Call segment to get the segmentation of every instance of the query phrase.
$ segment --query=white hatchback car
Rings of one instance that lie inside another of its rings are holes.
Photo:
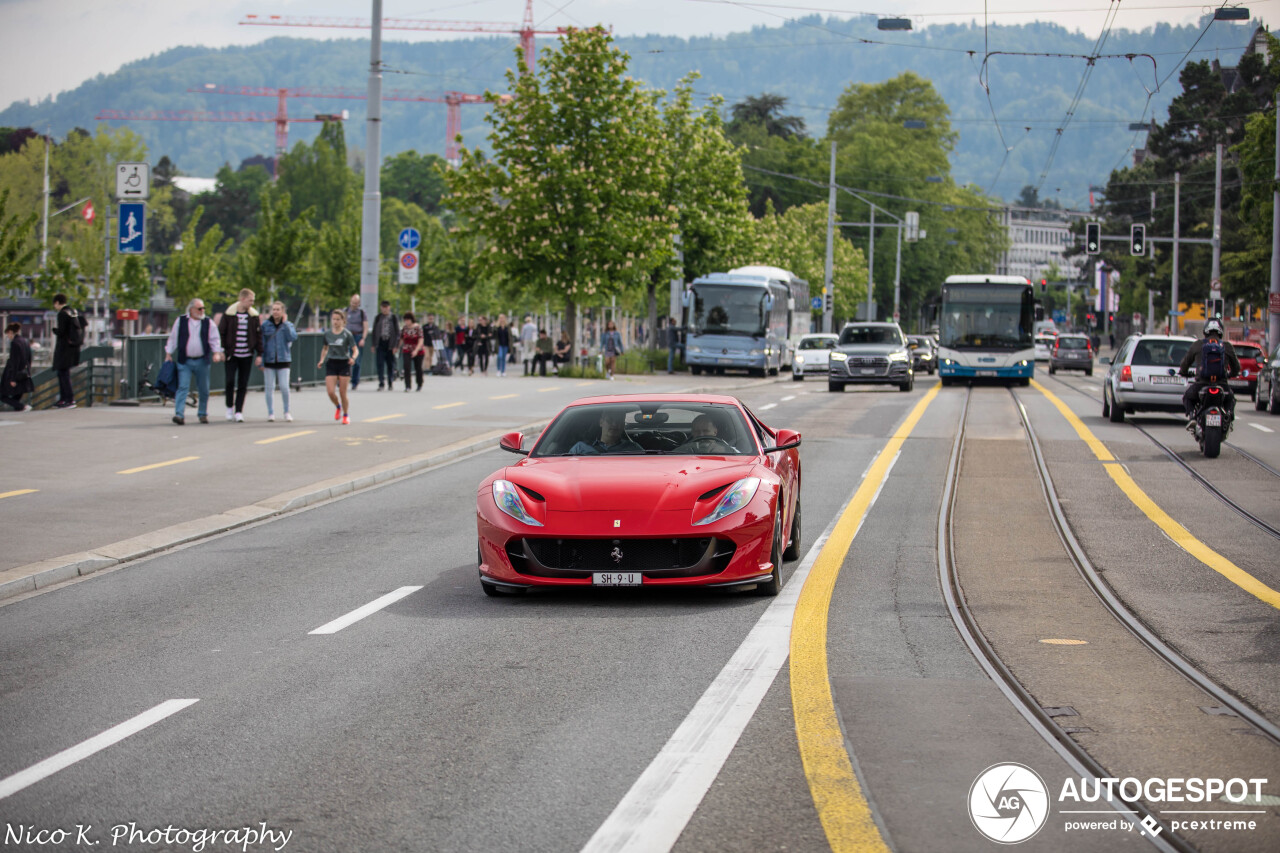
[[[793,356],[792,369],[793,381],[802,381],[807,373],[827,377],[830,353],[837,346],[838,334],[812,334],[802,337]]]
[[[1048,361],[1050,358],[1050,354],[1056,341],[1056,335],[1043,333],[1035,336],[1033,341],[1034,351],[1034,359],[1037,361]]]

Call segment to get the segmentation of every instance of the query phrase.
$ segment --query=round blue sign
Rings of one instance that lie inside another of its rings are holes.
[[[398,240],[400,247],[405,250],[414,250],[420,245],[421,237],[418,229],[411,228],[405,228],[400,232]]]
[[[822,310],[823,304],[823,300],[821,296],[816,296],[812,298],[812,310]]]

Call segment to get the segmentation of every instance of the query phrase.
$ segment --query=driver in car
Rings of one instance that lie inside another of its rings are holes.
[[[703,449],[698,452],[708,452],[710,445],[725,447],[737,452],[735,448],[725,440],[719,437],[717,424],[715,419],[711,414],[704,413],[695,417],[691,423],[691,432],[689,440],[681,447],[685,449],[697,449],[701,445]]]
[[[591,455],[625,453],[645,453],[643,447],[626,436],[623,426],[625,417],[624,412],[617,410],[605,410],[599,418],[600,438],[590,443],[579,441],[570,448],[569,455]]]

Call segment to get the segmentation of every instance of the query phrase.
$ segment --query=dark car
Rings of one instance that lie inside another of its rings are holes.
[[[1259,411],[1267,410],[1272,414],[1280,414],[1280,346],[1278,346],[1260,368],[1258,375],[1255,399],[1255,408]]]
[[[1231,340],[1230,342],[1240,362],[1241,368],[1240,375],[1228,381],[1232,391],[1238,396],[1246,396],[1254,399],[1258,385],[1258,374],[1266,362],[1263,351],[1258,344],[1246,341]]]
[[[846,384],[895,384],[904,392],[912,391],[914,376],[911,351],[898,324],[890,322],[859,322],[847,324],[842,330],[836,349],[829,355],[828,391],[843,391]]]
[[[1051,346],[1048,371],[1051,375],[1060,370],[1083,370],[1086,376],[1092,376],[1094,353],[1090,339],[1082,334],[1060,334]]]
[[[933,339],[924,335],[911,335],[906,338],[912,351],[912,357],[913,371],[918,372],[923,371],[931,375],[935,373],[937,368],[937,355]]]

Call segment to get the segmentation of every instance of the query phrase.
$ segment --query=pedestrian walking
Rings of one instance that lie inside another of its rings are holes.
[[[416,323],[414,314],[407,312],[403,316],[403,323],[399,342],[405,386],[405,392],[409,392],[411,385],[411,369],[416,379],[417,390],[421,392],[423,384],[423,366],[425,351],[422,327]]]
[[[32,354],[30,343],[21,335],[22,325],[13,321],[4,328],[4,336],[8,343],[8,357],[3,371],[0,375],[0,402],[19,412],[30,411],[33,406],[22,403],[22,395],[35,392],[31,374]]]
[[[435,325],[435,314],[427,314],[425,322],[420,324],[423,336],[424,356],[424,370],[429,376],[435,363],[435,355],[436,341],[440,334],[440,329]]]
[[[283,405],[283,419],[287,422],[294,421],[290,412],[291,345],[298,337],[296,329],[288,319],[284,304],[280,301],[274,301],[266,321],[261,322],[262,355],[260,360],[264,376],[264,386],[268,422],[275,421],[273,406],[274,389],[279,386]]]
[[[53,330],[56,340],[52,366],[57,373],[59,381],[59,398],[52,408],[66,409],[77,408],[70,376],[71,369],[79,364],[81,348],[85,342],[87,321],[76,309],[70,307],[66,295],[58,292],[53,299],[53,308],[58,312]]]
[[[498,377],[505,377],[506,368],[508,363],[511,344],[511,330],[505,314],[499,314],[492,336],[496,346],[496,364]]]
[[[459,317],[459,321],[455,327],[454,337],[456,356],[456,366],[459,370],[464,367],[464,357],[470,374],[474,374],[475,357],[474,346],[474,333],[466,317]]]
[[[613,380],[615,367],[617,358],[624,353],[621,336],[617,329],[616,324],[613,320],[609,320],[601,340],[601,348],[604,358],[604,364],[608,380]]]
[[[347,330],[351,332],[355,340],[357,356],[355,362],[351,365],[350,384],[350,389],[354,391],[359,385],[362,364],[361,357],[365,348],[368,331],[367,315],[362,307],[360,294],[356,293],[351,297],[349,307],[344,313]]]
[[[185,424],[185,408],[192,378],[196,381],[198,396],[197,415],[201,423],[208,423],[209,373],[211,363],[222,362],[225,352],[217,328],[205,314],[204,301],[195,297],[189,304],[186,314],[176,320],[170,331],[165,348],[165,361],[177,361],[178,383],[173,421],[177,425]]]
[[[335,419],[345,425],[349,424],[348,390],[353,370],[358,361],[360,352],[356,337],[346,326],[347,312],[339,309],[331,313],[331,328],[324,333],[324,343],[318,367],[325,369],[326,392],[335,406]]]
[[[531,365],[535,363],[537,353],[536,346],[539,330],[533,322],[531,315],[526,315],[520,334],[520,344],[523,362],[524,372],[527,376],[531,371]]]
[[[446,322],[443,331],[444,335],[443,339],[444,343],[444,359],[446,364],[452,365],[456,348],[455,343],[455,325],[451,322]]]
[[[222,316],[218,324],[218,333],[226,351],[224,373],[225,377],[226,417],[227,421],[244,422],[243,409],[250,373],[256,357],[260,365],[262,349],[259,314],[254,307],[255,293],[247,288],[241,290],[237,302],[232,304]]]
[[[683,361],[685,355],[685,348],[681,334],[682,330],[676,321],[676,317],[668,317],[667,332],[668,358],[667,373],[671,375],[674,371],[675,356],[678,351]]]
[[[398,319],[391,311],[391,303],[385,300],[380,303],[380,310],[373,323],[372,336],[374,341],[378,381],[378,391],[393,388],[396,368],[396,354],[399,348],[401,332]]]
[[[487,371],[492,351],[491,346],[493,334],[493,330],[485,315],[481,315],[478,319],[474,331],[475,341],[474,345],[476,356],[482,376],[487,376]]]

